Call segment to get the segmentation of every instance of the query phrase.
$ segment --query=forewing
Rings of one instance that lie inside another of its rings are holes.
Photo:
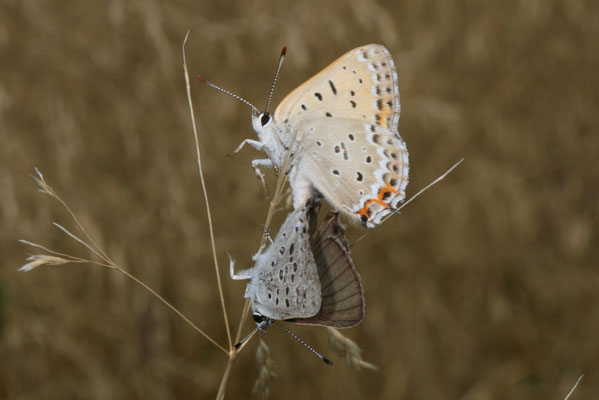
[[[371,44],[352,50],[345,54],[286,96],[275,111],[274,118],[277,123],[288,123],[292,126],[296,120],[320,118],[340,118],[355,119],[367,124],[376,124],[397,135],[397,124],[399,119],[400,105],[396,71],[391,55],[383,45]]]
[[[405,189],[408,182],[409,167],[408,154],[405,144],[400,138],[382,127],[374,124],[365,124],[356,120],[323,118],[303,121],[297,127],[301,153],[296,161],[297,177],[304,177],[338,210],[348,214],[370,227],[376,226],[386,215],[391,213],[405,197]]]
[[[271,319],[279,320],[291,318],[305,318],[313,316],[317,313],[321,305],[321,287],[315,262],[310,246],[310,238],[308,230],[308,220],[306,208],[302,208],[290,213],[280,229],[275,239],[266,252],[259,257],[257,265],[258,270],[256,282],[250,283],[255,286],[251,296],[252,309]]]

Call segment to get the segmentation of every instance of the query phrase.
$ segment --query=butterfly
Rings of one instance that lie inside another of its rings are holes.
[[[246,288],[245,297],[249,298],[254,320],[260,330],[265,330],[273,321],[280,320],[301,324],[346,328],[354,326],[364,319],[364,295],[360,277],[351,259],[344,229],[338,220],[338,213],[330,211],[316,230],[317,216],[320,205],[313,207],[303,207],[290,213],[280,228],[274,240],[266,250],[257,257],[255,267],[235,273],[231,263],[231,278],[236,279],[251,279]]]
[[[295,209],[303,207],[309,199],[322,196],[337,210],[368,227],[374,228],[387,216],[393,212],[404,199],[409,173],[409,161],[407,147],[397,131],[400,109],[397,71],[389,51],[383,45],[371,44],[351,50],[287,95],[271,115],[268,110],[275,82],[286,51],[283,49],[265,112],[262,112],[245,100],[198,77],[204,83],[233,96],[252,107],[251,122],[259,140],[245,139],[234,153],[240,150],[246,144],[266,153],[267,159],[252,160],[252,166],[264,185],[264,177],[260,167],[282,168],[287,152],[293,155],[289,179]]]

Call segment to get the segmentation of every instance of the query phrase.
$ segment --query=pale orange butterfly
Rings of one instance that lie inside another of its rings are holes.
[[[305,206],[309,199],[321,195],[337,210],[371,228],[376,226],[404,200],[409,172],[409,163],[407,147],[397,131],[400,109],[397,71],[389,51],[383,45],[371,44],[354,49],[348,52],[286,96],[272,115],[267,111],[261,112],[250,103],[234,95],[252,107],[252,125],[258,136],[258,140],[245,139],[235,152],[247,144],[267,154],[267,159],[254,160],[252,164],[257,174],[264,179],[259,167],[281,167],[290,146],[293,157],[289,178],[295,210]],[[229,93],[200,78],[204,83]],[[279,64],[279,69],[285,54],[284,49]]]

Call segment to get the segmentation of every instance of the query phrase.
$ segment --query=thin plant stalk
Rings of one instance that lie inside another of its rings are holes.
[[[189,75],[186,62],[185,47],[189,34],[189,29],[185,36],[182,47],[184,73],[185,79],[188,102],[190,112],[195,143],[197,160],[199,172],[207,213],[208,223],[211,241],[211,245],[218,288],[226,329],[229,348],[233,349],[233,345],[231,335],[222,286],[219,270],[215,244],[212,220],[203,171],[202,166],[197,129],[195,121],[191,96]]]
[[[574,386],[571,389],[564,399],[564,400],[568,400],[577,387],[580,383],[583,378],[584,375],[581,375],[578,379]]]
[[[247,298],[246,300],[243,309],[235,338],[235,342],[237,345],[241,339],[243,324],[244,321],[246,321],[247,316],[249,312],[250,306],[249,300]]]
[[[232,343],[220,277],[217,261],[215,245],[214,244],[213,231],[206,189],[202,170],[198,138],[190,90],[189,76],[186,62],[185,51],[185,46],[189,35],[188,31],[183,42],[183,62],[188,102],[192,124],[196,149],[196,153],[208,215],[208,219],[212,244],[212,249],[220,296],[224,314],[230,348],[228,361],[220,384],[216,399],[220,400],[224,398],[226,386],[234,362],[238,352],[242,349],[236,349]],[[266,246],[267,238],[266,232],[270,226],[275,210],[281,199],[287,178],[287,170],[291,157],[291,146],[287,153],[283,164],[282,173],[280,173],[277,180],[274,194],[271,200],[264,226],[265,228],[261,240],[259,252]],[[243,323],[247,318],[249,311],[249,301],[246,299],[235,338],[237,343],[241,336]],[[291,141],[295,144],[295,135]]]
[[[75,214],[61,197],[59,197],[52,187],[47,184],[42,174],[36,166],[35,171],[38,176],[30,175],[37,185],[40,192],[50,196],[60,203],[69,214],[76,224],[79,229],[86,237],[90,244],[80,239],[76,239],[81,243],[84,244],[89,250],[108,263],[114,263],[98,244],[93,239],[88,233]],[[53,223],[58,227],[64,230],[59,224]]]
[[[402,209],[428,189],[445,178],[449,174],[460,164],[465,160],[462,158],[440,176],[426,186],[411,197],[397,209],[390,214],[386,217],[380,222],[379,226],[383,224],[387,220],[396,214]],[[350,247],[352,247],[356,244],[362,240],[374,230],[370,230],[364,234],[352,243],[351,243]]]
[[[73,256],[55,251],[41,245],[24,240],[20,240],[20,242],[43,250],[53,256],[41,255],[29,257],[30,262],[19,269],[22,271],[28,271],[43,265],[57,265],[71,263],[87,263],[115,270],[121,273],[145,289],[184,320],[190,326],[226,354],[230,353],[226,349],[190,320],[180,311],[150,287],[139,279],[112,261],[98,244],[93,240],[84,227],[78,220],[75,214],[64,200],[48,185],[40,171],[36,169],[38,176],[32,176],[40,188],[41,192],[49,195],[60,203],[67,211],[71,215],[77,226],[83,233],[88,241],[79,237],[61,225],[55,222],[53,224],[69,237],[86,247],[90,251],[105,262],[100,262]],[[50,262],[52,258],[55,259],[61,257],[63,262]]]

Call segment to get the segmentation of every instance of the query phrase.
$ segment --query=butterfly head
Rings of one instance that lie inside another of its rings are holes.
[[[267,111],[263,112],[253,108],[251,118],[252,126],[257,135],[258,139],[263,144],[263,150],[272,161],[279,167],[282,162],[282,158],[285,153],[284,147],[277,129],[277,124],[272,114]]]
[[[270,325],[274,322],[274,320],[263,315],[257,312],[253,312],[253,318],[257,326],[261,331],[265,332]]]

